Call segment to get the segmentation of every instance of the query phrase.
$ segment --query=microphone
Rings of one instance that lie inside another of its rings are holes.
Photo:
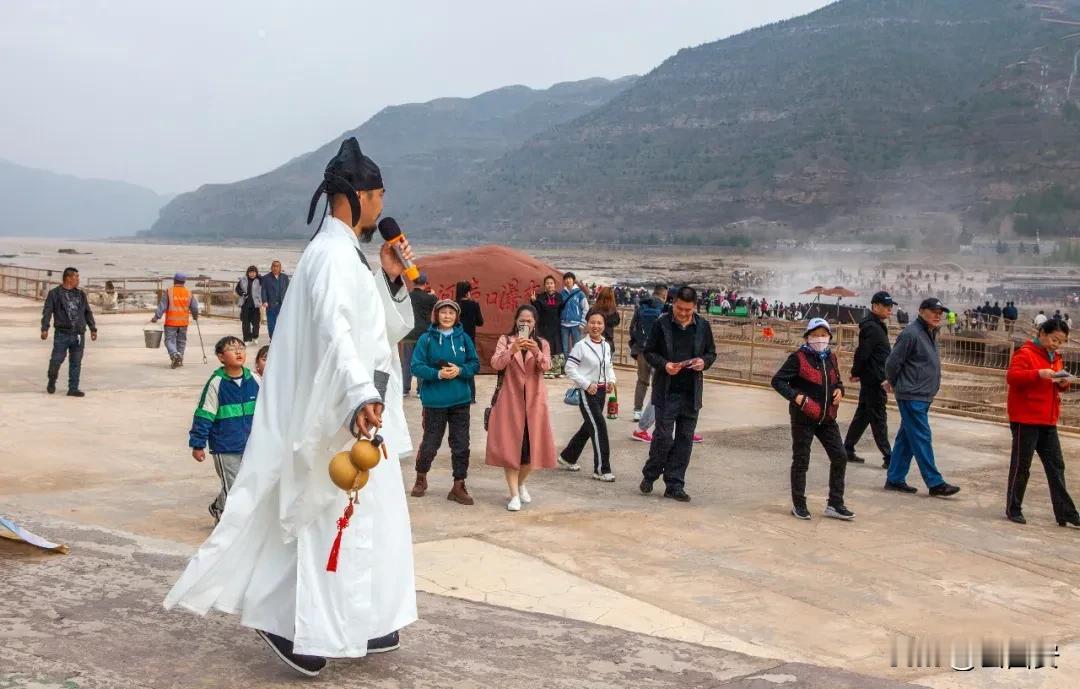
[[[405,258],[402,251],[401,243],[405,236],[397,222],[393,217],[385,217],[378,224],[378,230],[384,241],[388,243],[402,262],[405,268],[405,275],[409,280],[414,281],[419,277],[420,273],[419,269],[412,261]]]

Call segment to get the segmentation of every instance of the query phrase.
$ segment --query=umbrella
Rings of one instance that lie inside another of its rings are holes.
[[[849,298],[857,296],[859,294],[842,286],[834,286],[833,288],[823,291],[822,294],[826,296],[842,298]]]
[[[823,286],[818,285],[799,294],[808,295],[813,294],[819,296],[827,291]]]

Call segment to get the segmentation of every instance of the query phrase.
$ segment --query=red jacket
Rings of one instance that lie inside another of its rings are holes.
[[[1007,402],[1007,411],[1010,422],[1048,426],[1056,425],[1059,419],[1061,406],[1060,395],[1062,389],[1057,382],[1040,378],[1038,371],[1047,368],[1057,371],[1061,370],[1064,365],[1060,354],[1051,362],[1047,351],[1030,340],[1014,353],[1007,372],[1008,393]]]

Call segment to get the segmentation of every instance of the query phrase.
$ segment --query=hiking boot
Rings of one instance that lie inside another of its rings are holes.
[[[651,443],[652,439],[652,436],[648,430],[639,429],[632,432],[632,438],[635,440],[648,443]]]
[[[474,500],[469,494],[466,488],[464,480],[454,480],[452,488],[447,496],[447,500],[456,502],[463,505],[474,505]]]
[[[854,519],[855,515],[843,505],[839,506],[833,506],[827,506],[823,514],[826,517],[842,520],[849,521]]]
[[[944,482],[929,489],[929,495],[935,497],[949,497],[954,495],[961,491],[959,487]]]
[[[888,470],[889,466],[890,466],[891,458],[889,457],[883,457],[882,460],[882,468]]]
[[[414,497],[423,497],[425,494],[428,488],[426,477],[426,473],[417,472],[415,482],[410,494]]]
[[[1074,517],[1070,519],[1062,520],[1058,521],[1058,525],[1061,527],[1065,527],[1069,526],[1073,527],[1080,528],[1080,518]]]
[[[884,485],[884,490],[889,491],[893,491],[913,494],[918,492],[917,488],[911,486],[905,482],[895,483],[887,481]]]
[[[369,640],[367,646],[367,654],[373,654],[384,653],[400,649],[400,641],[399,632],[395,631],[387,635]]]
[[[644,477],[639,485],[639,489],[642,494],[648,494],[652,493],[653,487],[653,482]]]
[[[316,677],[326,665],[326,659],[318,656],[311,656],[293,653],[293,641],[261,630],[256,630],[257,633],[283,662],[297,672],[308,677]]]
[[[811,520],[811,514],[806,506],[794,505],[791,511],[792,515],[799,519],[804,520]]]
[[[74,397],[79,397],[77,398],[85,397],[85,393],[80,390],[76,389],[72,389],[67,392],[67,396]]]

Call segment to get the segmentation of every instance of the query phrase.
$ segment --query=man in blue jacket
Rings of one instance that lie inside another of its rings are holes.
[[[569,353],[575,345],[583,336],[586,321],[585,316],[589,309],[588,297],[576,283],[576,276],[571,271],[563,274],[564,288],[561,293],[563,300],[561,323],[562,352]]]
[[[465,482],[468,472],[470,451],[469,442],[470,410],[473,395],[470,383],[479,370],[479,361],[472,339],[465,333],[460,321],[460,306],[453,300],[446,299],[436,302],[432,312],[432,324],[416,343],[411,358],[411,374],[421,380],[420,395],[423,408],[422,418],[423,436],[416,460],[416,480],[410,495],[421,498],[427,491],[427,475],[441,445],[442,439],[448,428],[453,477],[453,486],[446,499],[470,506],[475,502],[466,489]]]

